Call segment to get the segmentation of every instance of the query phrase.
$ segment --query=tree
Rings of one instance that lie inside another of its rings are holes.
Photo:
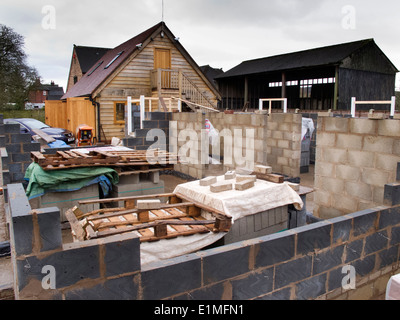
[[[13,105],[20,109],[24,108],[24,103],[28,96],[29,91],[34,85],[39,76],[37,70],[26,63],[27,57],[24,51],[24,37],[15,32],[13,29],[1,24],[0,25],[0,109],[8,108]]]

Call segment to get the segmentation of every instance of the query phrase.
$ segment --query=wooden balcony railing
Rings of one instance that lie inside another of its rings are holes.
[[[153,91],[158,91],[160,97],[162,94],[162,90],[174,90],[178,91],[179,98],[184,99],[195,104],[204,106],[213,109],[217,109],[213,103],[196,85],[187,75],[180,70],[158,69],[151,71],[151,87]]]

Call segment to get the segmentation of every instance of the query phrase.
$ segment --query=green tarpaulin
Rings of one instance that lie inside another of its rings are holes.
[[[113,169],[105,167],[88,167],[69,169],[46,171],[41,168],[37,163],[32,163],[27,169],[25,175],[25,180],[29,182],[26,192],[27,198],[32,199],[49,192],[58,192],[75,191],[95,183],[99,183],[105,196],[111,188],[113,184],[117,184],[119,181],[118,173]]]

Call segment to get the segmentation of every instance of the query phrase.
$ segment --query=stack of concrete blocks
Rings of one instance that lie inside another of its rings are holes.
[[[60,192],[49,192],[39,197],[30,200],[30,204],[33,209],[47,208],[54,207],[58,207],[60,211],[60,217],[62,222],[67,222],[68,220],[65,215],[66,211],[78,205],[80,209],[84,212],[88,212],[100,209],[100,205],[96,203],[84,205],[79,205],[79,201],[90,200],[95,200],[99,199],[99,184],[94,184],[82,188],[76,191]]]
[[[317,155],[315,173],[314,215],[325,219],[343,215],[360,210],[372,208],[383,204],[385,185],[396,180],[396,171],[400,156],[400,121],[390,119],[382,120],[373,120],[358,118],[318,117]]]
[[[196,179],[202,179],[205,169],[205,167],[208,163],[208,141],[204,135],[206,115],[199,112],[194,113],[173,113],[171,122],[170,123],[170,150],[180,156],[180,163],[174,165],[174,170],[190,176]],[[211,114],[207,114],[208,118]],[[201,151],[205,149],[205,153]]]
[[[227,235],[222,239],[215,244],[218,246],[259,237],[285,230],[288,228],[288,205],[250,215],[241,218],[235,221]],[[200,180],[200,186],[209,187],[211,192],[216,193],[233,190],[242,191],[248,190],[255,186],[255,183],[257,179],[255,175],[246,175],[238,174],[234,171],[229,171],[224,175],[224,180],[217,183],[217,177],[208,177]],[[265,166],[261,166],[256,169],[263,172],[269,172],[270,168]]]
[[[121,176],[117,185],[113,185],[113,188],[110,197],[113,198],[130,197],[146,195],[160,194],[164,193],[164,181],[160,179],[160,171],[155,172],[135,174],[125,176]],[[116,205],[119,207],[124,207],[124,201],[120,201],[114,205]]]

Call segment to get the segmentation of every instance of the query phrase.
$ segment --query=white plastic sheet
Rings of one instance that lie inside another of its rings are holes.
[[[400,300],[400,274],[397,275],[392,277],[391,278],[388,283],[386,293],[386,300]]]
[[[243,191],[234,190],[218,193],[212,193],[209,187],[201,187],[199,181],[188,182],[177,186],[173,193],[179,193],[191,200],[195,201],[224,212],[232,217],[233,224],[237,220],[245,216],[262,212],[275,208],[291,204],[293,204],[297,210],[301,210],[303,203],[300,197],[287,183],[277,184],[261,180],[257,180],[253,188]],[[141,254],[142,266],[153,262],[180,256],[198,251],[224,237],[227,233],[206,233],[155,242],[141,244]],[[225,176],[219,176],[216,181],[223,181]],[[235,179],[231,180],[234,186]]]

